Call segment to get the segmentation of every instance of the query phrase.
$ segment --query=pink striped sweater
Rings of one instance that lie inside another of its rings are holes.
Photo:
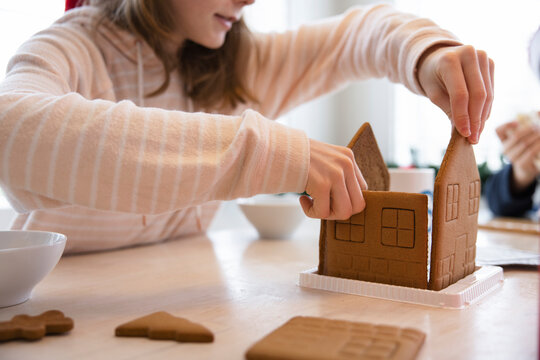
[[[305,133],[271,121],[294,107],[355,80],[385,76],[417,93],[422,93],[415,77],[415,64],[424,50],[437,43],[458,44],[454,36],[428,20],[399,13],[389,6],[378,5],[366,8],[353,8],[343,15],[283,33],[255,34],[255,43],[261,58],[257,61],[254,50],[246,54],[245,84],[260,102],[244,104],[232,110],[215,109],[202,113],[183,93],[179,77],[174,73],[168,90],[156,97],[143,97],[158,87],[163,79],[162,67],[150,47],[137,37],[106,22],[93,35],[92,22],[98,15],[96,8],[86,7],[70,11],[49,28],[35,35],[21,46],[10,62],[5,80],[0,85],[0,182],[12,205],[20,213],[11,228],[56,231],[67,235],[66,253],[109,249],[176,238],[206,229],[216,210],[220,200],[247,197],[259,193],[302,192],[305,188],[309,166],[309,143]]]

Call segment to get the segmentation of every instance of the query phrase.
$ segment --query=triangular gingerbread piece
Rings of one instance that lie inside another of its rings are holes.
[[[389,173],[373,132],[370,125],[367,121],[359,129],[348,145],[349,148],[353,151],[356,162],[360,169],[362,174],[368,185],[368,189],[372,191],[388,191],[390,187]]]
[[[164,311],[160,311],[142,317],[121,325],[116,328],[115,332],[116,336],[127,337],[147,337],[151,339],[170,340],[174,340],[180,342],[213,342],[214,337],[211,331],[201,325],[180,317],[176,317]]]

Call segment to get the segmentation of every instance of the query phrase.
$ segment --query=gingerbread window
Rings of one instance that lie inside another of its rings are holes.
[[[480,194],[480,180],[477,180],[469,183],[469,215],[473,215],[478,213],[479,208]]]
[[[447,186],[446,209],[446,222],[458,219],[459,189],[459,184],[450,184]]]
[[[383,208],[381,215],[381,244],[385,246],[390,246],[404,248],[414,248],[415,228],[414,229],[415,219],[414,211],[409,209],[389,208]]]
[[[336,221],[335,234],[335,239],[343,241],[349,241],[361,243],[365,243],[365,212],[361,212],[352,216],[349,220],[345,221]]]

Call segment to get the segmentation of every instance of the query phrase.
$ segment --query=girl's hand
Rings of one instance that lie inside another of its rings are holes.
[[[365,207],[365,202],[361,190],[367,190],[367,185],[355,161],[353,152],[349,148],[328,144],[310,139],[310,165],[306,189],[309,196],[301,196],[300,202],[304,212],[308,217],[335,220],[347,220],[351,215],[361,212]]]
[[[427,50],[420,59],[417,66],[417,72],[419,82],[429,99],[446,113],[460,134],[468,139],[470,143],[475,144],[479,142],[479,137],[490,114],[493,99],[494,77],[494,63],[484,51],[477,50],[468,44],[461,46],[435,46]]]

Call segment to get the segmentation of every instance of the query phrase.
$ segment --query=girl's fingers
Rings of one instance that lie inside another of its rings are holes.
[[[363,176],[358,166],[356,164],[355,168],[355,172],[356,178],[362,190],[368,190],[368,186],[366,181]]]
[[[484,51],[479,51],[468,45],[460,46],[440,46],[431,51],[421,58],[418,65],[418,77],[421,87],[432,102],[438,106],[445,112],[461,135],[468,138],[470,143],[477,143],[486,121],[491,111],[493,98],[494,84],[494,64]]]
[[[449,56],[445,62],[446,70],[443,74],[443,81],[447,91],[449,98],[452,119],[455,127],[462,136],[467,137],[471,136],[471,130],[469,112],[469,96],[466,82],[463,73],[459,59],[457,57]]]
[[[345,178],[342,182],[334,183],[330,195],[330,216],[327,217],[327,219],[332,220],[343,220],[347,219],[351,216],[352,212],[352,206]]]
[[[346,182],[349,195],[349,197],[351,200],[351,215],[361,212],[365,207],[365,203],[362,192],[362,186],[367,187],[367,185],[355,163],[354,165],[354,170],[352,176],[348,177]],[[360,182],[358,177],[360,174]],[[347,218],[351,216],[349,215]],[[362,185],[361,180],[363,183]]]
[[[466,47],[461,55],[461,60],[463,72],[467,88],[468,96],[468,111],[471,135],[469,139],[471,143],[477,143],[479,138],[479,133],[482,123],[482,115],[486,100],[487,94],[476,50],[471,47]]]

